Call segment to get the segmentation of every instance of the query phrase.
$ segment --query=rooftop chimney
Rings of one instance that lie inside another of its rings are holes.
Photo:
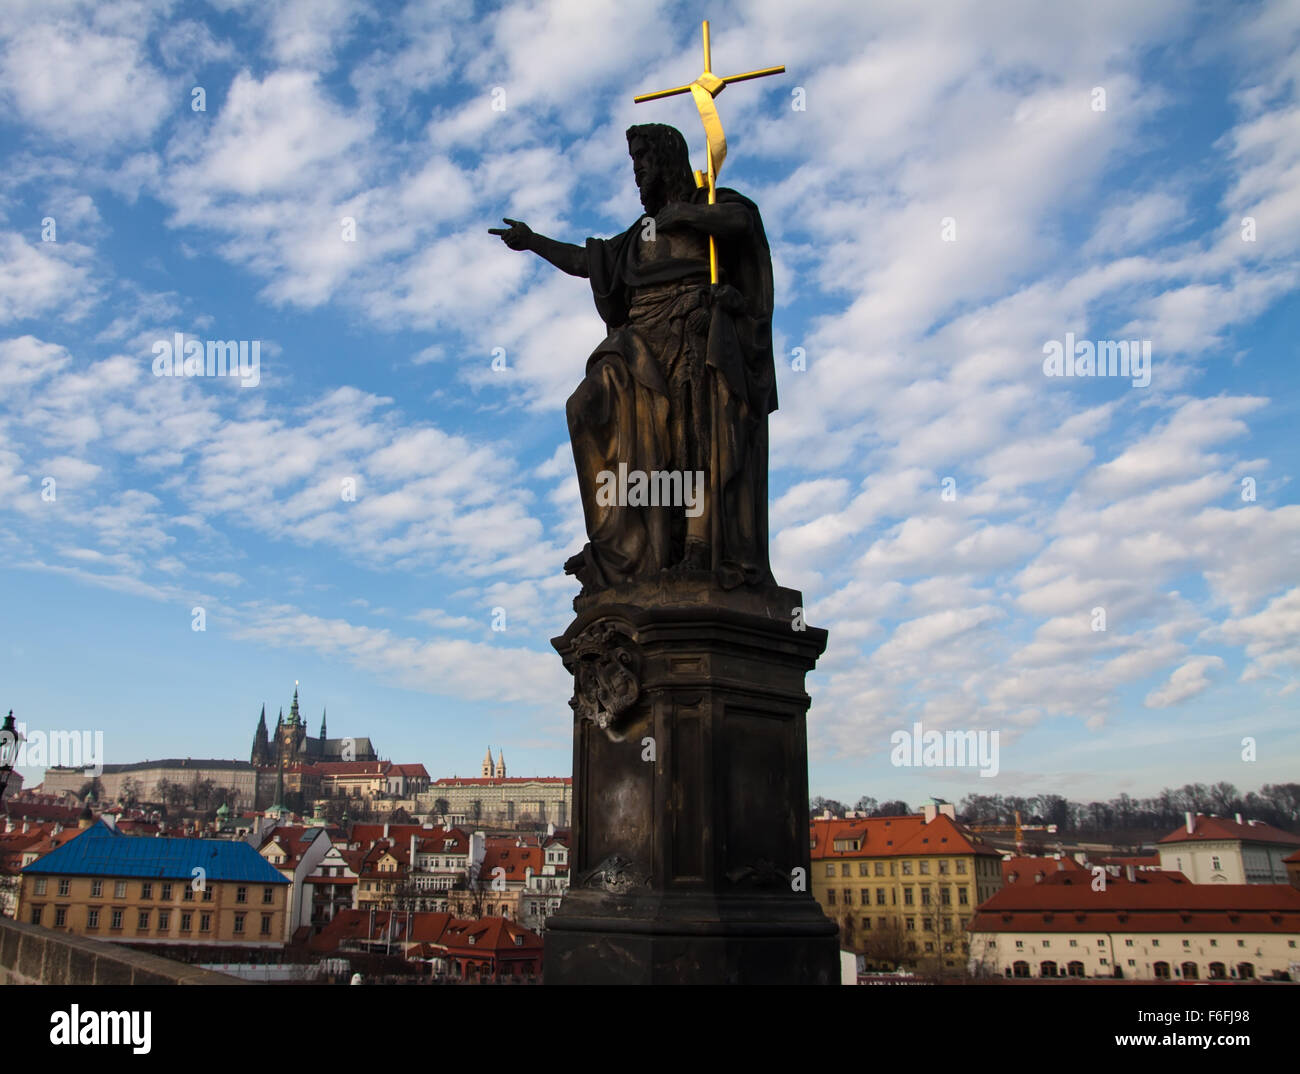
[[[1126,868],[1126,878],[1131,883],[1136,882],[1134,866],[1128,865]]]
[[[1235,815],[1235,821],[1238,826],[1243,825],[1243,818],[1241,813],[1237,812]]]
[[[389,822],[385,822],[383,828],[383,838],[386,839],[389,837],[389,830],[390,826]]]
[[[1194,834],[1195,826],[1193,815],[1189,810],[1185,814],[1186,834]]]
[[[1041,870],[1036,873],[1034,878],[1036,883],[1042,883],[1045,875]]]

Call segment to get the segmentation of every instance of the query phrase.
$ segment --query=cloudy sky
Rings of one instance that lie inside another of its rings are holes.
[[[622,132],[633,121],[680,125],[701,164],[702,134],[689,97],[634,106],[634,93],[688,82],[700,69],[699,18],[710,17],[719,73],[785,63],[787,75],[733,87],[718,99],[732,151],[721,179],[759,202],[774,250],[780,410],[771,419],[773,565],[779,582],[803,590],[810,623],[830,629],[830,647],[809,682],[812,790],[838,798],[1057,792],[1084,799],[1220,778],[1250,789],[1300,771],[1300,412],[1296,362],[1300,317],[1300,8],[1290,1],[1232,6],[1228,15],[1165,0],[1040,3],[595,3],[119,2],[9,0],[0,10],[0,703],[33,728],[102,730],[109,762],[168,756],[246,757],[260,706],[287,707],[296,679],[313,733],[326,706],[332,735],[370,735],[392,760],[422,760],[434,775],[474,774],[486,746],[503,747],[512,775],[569,773],[569,680],[547,640],[567,625],[575,584],[560,568],[584,538],[562,407],[603,333],[587,286],[485,234],[504,215],[571,242],[624,230],[640,212]],[[889,735],[914,725],[1000,732],[1000,775],[891,767]],[[259,341],[259,383],[154,376],[155,343],[185,338]],[[1066,340],[1150,340],[1150,381],[1045,376],[1044,346]]]

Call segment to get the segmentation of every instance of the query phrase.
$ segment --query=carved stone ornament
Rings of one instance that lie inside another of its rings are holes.
[[[627,894],[637,888],[647,887],[650,883],[649,875],[629,860],[619,855],[610,855],[580,879],[578,886],[585,888],[600,888],[613,894]]]
[[[634,640],[614,623],[603,621],[591,625],[579,634],[565,662],[574,677],[574,696],[569,703],[579,717],[593,721],[601,728],[611,728],[633,706],[640,694],[640,651]]]

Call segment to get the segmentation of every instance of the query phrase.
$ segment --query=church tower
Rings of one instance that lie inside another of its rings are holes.
[[[490,747],[489,747],[482,765],[481,773],[483,778],[492,778],[494,765]]]
[[[283,760],[292,763],[298,761],[302,753],[303,740],[306,736],[305,724],[300,713],[297,683],[295,689],[288,718],[278,730],[279,744]]]
[[[494,772],[495,778],[504,780],[506,777],[506,768],[503,748],[498,757]]]
[[[271,763],[271,751],[265,713],[265,704],[263,704],[258,724],[255,731],[251,754],[250,763],[256,766],[261,765],[267,765]]]
[[[327,739],[326,716],[326,709],[323,707],[322,714],[322,720],[319,739],[323,742]]]

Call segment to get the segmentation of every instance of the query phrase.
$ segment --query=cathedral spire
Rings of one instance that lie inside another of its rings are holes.
[[[322,714],[322,718],[320,734],[320,739],[323,740],[327,739],[326,718],[326,710],[323,706]]]
[[[270,748],[265,710],[265,703],[263,703],[258,724],[255,730],[254,740],[250,759],[252,764],[265,764],[269,760]]]
[[[299,707],[298,686],[297,681],[296,683],[288,722],[291,726],[295,726],[301,722]]]
[[[485,758],[482,764],[482,778],[491,778],[493,775],[494,764],[490,745],[487,750]]]

